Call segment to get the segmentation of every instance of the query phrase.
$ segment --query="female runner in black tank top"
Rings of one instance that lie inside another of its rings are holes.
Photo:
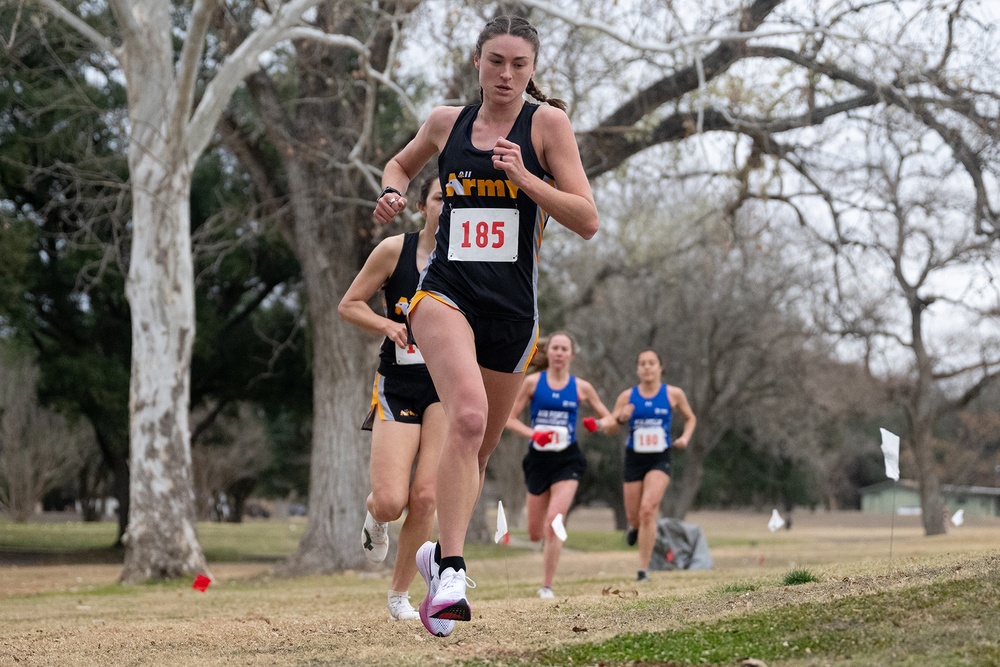
[[[537,251],[547,215],[588,240],[597,232],[598,216],[573,131],[561,102],[547,99],[532,82],[539,46],[538,33],[525,19],[503,16],[489,22],[478,37],[474,59],[482,92],[482,104],[472,108],[440,107],[433,110],[412,141],[386,165],[373,218],[388,223],[406,204],[405,192],[410,181],[435,153],[440,153],[439,174],[446,197],[437,239],[447,244],[448,252],[435,252],[410,313],[410,323],[445,409],[448,423],[437,487],[440,548],[428,542],[418,553],[418,568],[428,581],[429,595],[421,605],[421,617],[430,631],[427,618],[470,620],[471,614],[466,596],[466,568],[462,556],[467,527],[482,487],[487,461],[499,440],[519,388],[537,336],[536,285]],[[525,92],[547,105],[526,108]]]
[[[371,492],[366,501],[368,513],[362,533],[362,547],[369,560],[380,562],[385,558],[388,546],[388,523],[399,518],[406,507],[407,515],[399,534],[398,550],[388,597],[389,612],[393,620],[414,620],[419,617],[408,601],[408,589],[416,574],[415,556],[418,548],[430,537],[434,517],[436,477],[445,427],[444,412],[426,367],[408,334],[405,315],[423,269],[433,248],[441,202],[441,191],[437,179],[433,177],[423,182],[419,207],[426,220],[423,230],[390,237],[382,241],[372,252],[340,303],[339,312],[342,318],[363,329],[384,336],[367,427],[372,431],[370,476]],[[369,305],[370,298],[381,289],[384,296],[384,315],[376,314]],[[438,621],[438,630],[453,627],[453,621]]]

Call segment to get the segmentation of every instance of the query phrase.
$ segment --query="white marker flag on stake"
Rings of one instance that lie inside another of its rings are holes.
[[[898,481],[900,476],[899,469],[899,436],[892,433],[883,428],[880,428],[881,438],[881,447],[885,460],[885,470],[888,478]]]
[[[551,525],[555,534],[561,541],[565,542],[568,536],[563,521],[563,516],[560,512],[554,518]]]
[[[495,543],[500,543],[503,539],[506,544],[505,536],[507,535],[508,531],[507,523],[502,503],[502,501],[498,501],[497,520],[497,526],[495,536]]]
[[[785,525],[785,521],[780,515],[777,509],[774,509],[768,523],[768,527],[771,532],[774,532],[781,528]]]
[[[964,522],[964,509],[958,509],[951,518],[951,522],[955,527],[961,526]]]

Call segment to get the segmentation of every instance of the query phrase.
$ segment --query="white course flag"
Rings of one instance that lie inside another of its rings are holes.
[[[554,518],[551,525],[555,534],[561,541],[565,542],[568,536],[563,521],[563,516],[560,512]]]
[[[777,509],[774,509],[768,523],[768,527],[771,532],[775,532],[777,530],[781,528],[785,525],[785,520],[782,518]]]
[[[961,526],[964,522],[964,509],[958,509],[951,518],[951,522],[955,527]]]
[[[899,444],[900,440],[898,436],[883,428],[880,428],[881,438],[881,447],[885,460],[885,468],[887,477],[897,481],[899,480]]]
[[[500,543],[504,538],[508,531],[507,523],[502,503],[502,501],[498,501],[497,520],[497,526],[495,536],[495,543]]]

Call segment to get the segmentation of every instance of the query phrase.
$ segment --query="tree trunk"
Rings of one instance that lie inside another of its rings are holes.
[[[940,486],[933,451],[932,422],[928,420],[918,420],[914,426],[910,440],[914,453],[916,462],[921,504],[922,522],[926,536],[944,534],[946,530],[944,521],[945,509],[940,490]]]
[[[294,575],[331,572],[351,568],[368,568],[368,563],[360,546],[360,535],[365,516],[365,499],[369,491],[368,461],[370,436],[359,429],[366,411],[377,360],[365,343],[367,334],[340,319],[337,310],[339,302],[354,276],[354,263],[342,259],[353,256],[355,227],[347,212],[338,214],[329,203],[333,198],[316,199],[316,193],[325,193],[329,188],[324,172],[308,170],[293,159],[286,162],[293,189],[300,191],[292,196],[295,221],[296,253],[301,263],[309,301],[309,312],[313,343],[313,428],[307,527],[297,550],[281,568],[283,574]]]
[[[124,539],[128,526],[128,522],[130,502],[130,477],[129,466],[127,457],[120,457],[115,459],[113,467],[112,480],[113,496],[118,501],[117,514],[117,520],[118,528],[115,546],[124,546]]]
[[[691,509],[701,485],[704,469],[704,462],[708,452],[698,443],[692,442],[682,455],[684,459],[682,474],[671,475],[671,483],[661,504],[663,515],[682,520]],[[673,451],[673,465],[676,470],[677,451]]]
[[[124,568],[120,580],[130,583],[190,575],[206,571],[206,563],[195,532],[188,407],[190,384],[190,362],[195,329],[189,206],[191,175],[180,151],[161,141],[150,144],[133,139],[129,156],[133,198],[134,233],[126,293],[130,304],[132,323],[132,359],[130,393],[130,499]]]

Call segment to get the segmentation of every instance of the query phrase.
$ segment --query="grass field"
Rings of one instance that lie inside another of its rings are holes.
[[[705,531],[716,567],[710,570],[654,572],[650,584],[634,584],[635,553],[624,546],[607,513],[585,510],[573,515],[552,601],[535,598],[541,571],[541,553],[514,531],[514,548],[480,546],[466,554],[477,588],[469,592],[474,617],[445,639],[430,636],[419,623],[390,622],[385,607],[388,569],[291,579],[274,578],[270,567],[295,548],[304,528],[302,521],[199,525],[199,535],[217,581],[203,594],[185,582],[125,587],[117,584],[119,554],[107,549],[114,525],[53,522],[16,525],[0,521],[0,665],[697,665],[738,665],[750,657],[769,665],[1000,665],[1000,520],[975,518],[944,536],[924,537],[917,518],[896,516],[890,540],[890,518],[849,513],[796,513],[793,530],[769,533],[766,514],[696,513],[686,517]],[[420,577],[410,589],[415,601],[424,594]]]

